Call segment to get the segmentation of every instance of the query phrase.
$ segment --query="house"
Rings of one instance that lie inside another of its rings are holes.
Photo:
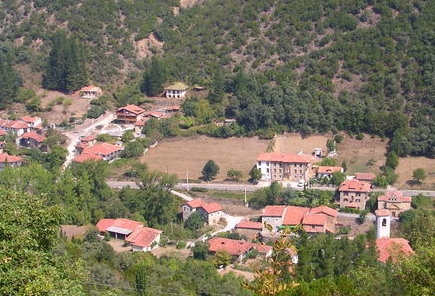
[[[161,109],[166,113],[175,113],[180,111],[181,107],[180,105],[170,105],[172,106],[167,106]]]
[[[102,91],[99,87],[92,85],[88,86],[86,86],[80,89],[79,92],[82,97],[82,98],[89,99],[93,99],[97,98],[102,95]]]
[[[360,181],[366,182],[371,184],[376,177],[376,175],[372,173],[355,173],[355,179],[359,180]]]
[[[84,148],[82,153],[80,154],[91,154],[100,156],[103,160],[110,161],[118,157],[122,151],[122,147],[120,146],[104,142],[97,142],[96,144],[90,147],[88,147]]]
[[[258,234],[262,231],[262,223],[260,222],[255,222],[247,220],[241,220],[235,227],[235,232],[239,233],[241,235],[245,236],[251,240],[257,238]]]
[[[211,225],[218,224],[223,216],[225,215],[220,204],[218,203],[207,203],[200,199],[195,199],[182,205],[183,221],[186,221],[192,213],[197,212],[204,218],[205,223]]]
[[[324,206],[313,208],[280,205],[278,206],[267,206],[265,207],[261,216],[262,222],[262,231],[267,234],[269,231],[268,227],[271,226],[273,232],[275,232],[285,228],[292,228],[301,224],[305,231],[309,233],[324,233],[329,232],[334,233],[335,231],[336,218],[338,214],[337,210]]]
[[[198,198],[188,202],[182,205],[182,211],[183,221],[186,221],[192,213],[196,211],[198,207],[205,203],[202,199]]]
[[[339,193],[339,203],[341,208],[355,208],[361,210],[365,210],[366,202],[369,198],[370,188],[370,184],[366,182],[357,180],[356,178],[351,180],[347,180],[340,184],[338,189]]]
[[[259,169],[262,175],[262,180],[266,180],[271,181],[280,180],[278,181],[285,180],[297,182],[301,180],[307,181],[308,177],[308,169],[311,161],[310,156],[301,154],[285,153],[260,153],[257,158],[257,169]]]
[[[7,153],[0,153],[0,170],[2,170],[6,167],[12,167],[21,166],[22,164],[22,158],[18,156],[12,156]]]
[[[137,122],[142,120],[145,112],[145,110],[135,105],[127,105],[116,110],[117,121],[121,123],[130,124],[134,124]]]
[[[214,254],[219,251],[225,251],[229,253],[233,257],[234,261],[240,261],[246,258],[247,254],[254,249],[254,244],[246,241],[240,240],[236,240],[218,237],[215,237],[208,241],[209,245],[208,251],[212,254]]]
[[[0,129],[8,133],[10,133],[18,137],[19,137],[25,133],[30,131],[31,129],[28,125],[27,123],[21,121],[11,120],[0,120]]]
[[[183,98],[186,94],[189,87],[189,86],[181,82],[178,82],[174,84],[165,88],[164,87],[166,99],[167,98]]]
[[[29,131],[31,132],[24,133],[19,139],[19,145],[24,147],[33,148],[39,148],[42,146],[43,142],[43,141],[47,139],[45,136],[41,135],[34,131]]]
[[[408,196],[403,196],[402,192],[398,191],[391,191],[393,192],[388,192],[384,195],[378,197],[378,209],[382,210],[383,209],[389,210],[393,218],[398,218],[399,214],[403,212],[411,209],[412,197]]]
[[[378,253],[378,261],[386,263],[389,258],[396,260],[402,256],[409,256],[414,253],[407,240],[402,238],[390,238],[390,212],[384,209],[375,211],[376,219],[376,246]]]
[[[326,178],[330,179],[334,173],[340,172],[343,173],[344,171],[342,167],[326,166],[319,166],[317,170],[317,178],[320,179]]]
[[[3,137],[7,135],[7,132],[1,129],[0,130],[0,137]]]
[[[85,148],[93,146],[97,141],[96,139],[96,135],[90,135],[83,137],[80,139],[80,143],[79,143],[75,146],[76,150],[78,153],[82,153]]]
[[[26,123],[29,127],[33,129],[37,129],[39,130],[43,128],[42,123],[42,118],[35,116],[36,117],[24,116],[20,118],[21,121]]]
[[[150,251],[158,247],[158,243],[160,242],[160,236],[162,231],[155,229],[146,227],[140,222],[133,221],[128,219],[119,218],[117,219],[103,219],[99,220],[96,226],[102,235],[108,235],[117,239],[124,240],[132,246],[132,251]]]
[[[152,112],[148,112],[144,114],[144,117],[149,118],[153,118],[160,119],[165,117],[165,113],[164,113],[157,111],[150,111]]]
[[[83,154],[83,153],[75,157],[72,161],[78,163],[82,163],[90,161],[99,161],[104,159],[101,156],[93,154]]]

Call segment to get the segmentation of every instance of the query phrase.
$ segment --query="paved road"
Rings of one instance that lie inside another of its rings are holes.
[[[70,141],[68,147],[67,146],[68,154],[65,162],[63,165],[64,168],[68,166],[71,162],[75,155],[74,150],[75,152],[75,147],[79,142],[81,137],[87,136],[91,131],[96,129],[98,125],[105,126],[115,119],[115,114],[112,112],[107,112],[96,119],[92,120],[87,120],[82,124],[77,126],[73,129],[69,131],[64,132],[64,135],[68,137]]]
[[[190,189],[194,187],[201,188],[218,190],[233,191],[244,191],[245,189],[248,191],[254,191],[269,185],[261,184],[257,185],[245,184],[231,184],[197,183],[188,183],[190,184],[183,183],[179,183],[174,187],[177,189]],[[435,198],[435,191],[421,190],[403,190],[403,194],[407,196],[415,196],[419,194],[422,194],[430,197]],[[108,181],[107,183],[113,188],[120,188],[124,187],[129,186],[133,188],[138,188],[134,182],[128,181]],[[337,189],[330,187],[313,187],[313,189],[326,190],[330,191],[334,191]],[[387,190],[383,189],[374,189],[371,191],[378,192],[383,192]],[[304,190],[301,188],[292,188],[295,190]]]
[[[355,218],[359,218],[359,214],[351,213],[338,212],[338,216],[340,217]],[[373,221],[377,220],[376,219],[376,216],[374,214],[370,213],[369,212],[366,216],[367,219]]]

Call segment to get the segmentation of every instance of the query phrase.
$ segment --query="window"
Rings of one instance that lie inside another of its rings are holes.
[[[278,172],[276,171],[278,170],[274,169],[274,173]]]
[[[387,220],[385,217],[382,221],[382,226],[386,226],[387,222]]]
[[[297,170],[295,168],[294,171],[295,175],[297,172]]]
[[[266,165],[269,166],[269,162],[266,162]]]
[[[300,170],[300,174],[302,174],[302,170]]]
[[[344,197],[343,202],[348,202],[348,200],[349,199],[345,198]]]
[[[360,199],[356,199],[356,202],[360,202]]]
[[[267,167],[266,172],[269,173],[269,168],[268,169]]]

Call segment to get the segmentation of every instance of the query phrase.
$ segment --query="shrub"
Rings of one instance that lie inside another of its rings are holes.
[[[177,249],[182,249],[186,248],[186,242],[182,241],[181,241],[177,243],[176,248]]]

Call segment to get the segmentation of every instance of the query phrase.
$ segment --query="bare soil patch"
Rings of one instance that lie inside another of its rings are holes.
[[[357,218],[346,217],[342,216],[338,216],[337,218],[337,222],[338,224],[342,224],[344,226],[349,226],[352,228],[347,236],[350,237],[356,237],[357,235],[364,234],[372,228],[376,226],[375,225],[374,221],[367,219],[366,220],[362,225],[357,222]]]
[[[292,153],[297,153],[302,151],[308,154],[312,154],[315,148],[322,148],[327,153],[326,144],[327,140],[333,136],[321,135],[316,135],[305,137],[304,138],[299,134],[285,134],[287,135],[282,135],[275,137],[275,141],[274,150],[275,152]]]
[[[89,226],[85,226],[67,225],[61,225],[61,230],[64,235],[69,239],[74,238],[72,237],[79,238],[83,238],[86,232],[89,228]]]
[[[164,42],[158,40],[153,32],[147,38],[134,42],[134,46],[136,50],[136,55],[138,59],[142,59],[153,55],[153,51],[156,52],[162,52],[163,48]]]
[[[162,247],[160,247],[150,252],[158,258],[162,257],[163,256],[171,257],[181,259],[187,259],[191,254],[191,250],[189,249],[176,249],[176,247],[172,245],[168,246]]]
[[[253,281],[255,278],[255,274],[251,272],[234,269],[233,267],[229,266],[228,266],[224,269],[217,270],[220,275],[223,275],[231,272],[240,277],[242,277],[248,281]]]
[[[107,243],[113,248],[115,252],[119,253],[120,252],[124,252],[131,251],[131,247],[129,246],[124,246],[124,242],[125,243],[123,240],[119,240],[111,238]]]
[[[339,156],[336,164],[341,165],[342,161],[345,160],[348,166],[347,175],[351,175],[357,172],[370,172],[376,174],[380,172],[380,167],[385,163],[387,148],[387,141],[382,141],[382,139],[378,137],[372,137],[368,135],[364,135],[364,139],[360,140],[344,135],[344,141],[338,145],[337,149]]]
[[[419,189],[435,189],[435,159],[432,159],[424,157],[407,157],[405,158],[400,158],[399,162],[399,166],[396,168],[396,172],[399,176],[398,181],[396,185],[400,188]],[[412,179],[413,170],[418,168],[422,168],[426,171],[427,177],[421,185],[411,185]]]
[[[158,144],[156,148],[150,149],[139,161],[147,163],[150,169],[177,174],[180,179],[185,179],[188,171],[190,179],[196,179],[200,178],[202,169],[206,162],[210,159],[214,160],[220,168],[219,174],[216,180],[224,180],[229,169],[242,170],[244,178],[247,178],[249,172],[255,164],[257,155],[262,152],[265,152],[269,142],[268,140],[261,140],[257,138],[237,138],[219,139],[202,136],[185,138],[179,137],[163,141]]]
[[[205,0],[180,0],[180,6],[184,8],[188,8],[193,6],[194,5],[198,3],[201,3]]]

